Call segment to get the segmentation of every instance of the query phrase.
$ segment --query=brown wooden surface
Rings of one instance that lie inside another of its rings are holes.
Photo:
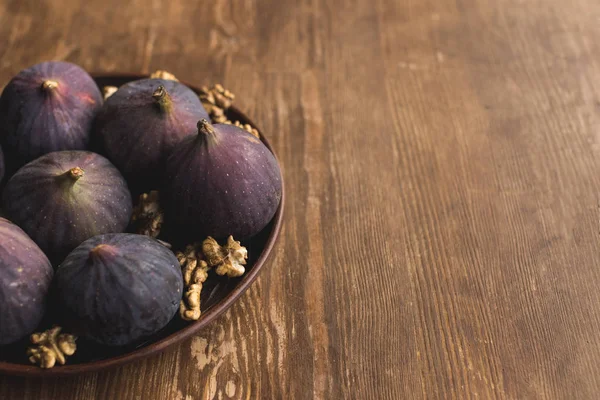
[[[0,86],[22,68],[46,59],[65,59],[91,70],[146,72],[166,68],[184,80],[201,84],[220,82],[238,95],[237,105],[266,131],[283,164],[288,196],[284,229],[277,249],[258,281],[226,315],[193,339],[145,361],[101,373],[55,381],[0,377],[0,399],[298,399],[503,398],[597,399],[600,392],[600,38],[600,3],[596,0],[464,0],[148,1],[4,1],[0,5]]]

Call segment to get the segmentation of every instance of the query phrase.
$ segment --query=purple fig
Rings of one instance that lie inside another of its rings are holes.
[[[122,86],[111,96],[106,101],[96,121],[95,132],[107,156],[119,169],[132,186],[137,187],[151,188],[156,181],[157,170],[161,168],[165,157],[180,140],[187,136],[194,134],[197,120],[209,117],[198,97],[191,89],[176,81],[157,79],[144,79],[130,82]]]
[[[84,242],[71,253],[57,269],[55,278],[59,302],[63,309],[66,321],[74,332],[100,343],[108,345],[125,345],[152,334],[163,328],[172,318],[179,308],[183,290],[183,278],[178,260],[170,250],[156,240],[143,235],[127,234],[107,234],[94,237]]]
[[[166,219],[177,225],[180,230],[193,233],[196,238],[233,236],[239,238],[253,236],[263,229],[273,217],[278,207],[282,193],[282,184],[279,166],[274,156],[260,140],[244,130],[233,125],[219,124],[211,125],[205,120],[198,122],[198,133],[182,140],[174,149],[166,161],[164,187],[161,194],[165,199]]]
[[[26,231],[54,263],[61,261],[68,253],[85,240],[93,236],[104,233],[123,232],[127,227],[132,211],[132,203],[131,196],[125,181],[117,169],[105,158],[95,153],[84,151],[62,151],[50,153],[24,166],[8,181],[2,195],[2,207],[7,217]]]
[[[46,299],[50,286],[53,274],[53,269],[48,259],[36,244],[17,226],[4,218],[0,218],[0,345],[12,343],[32,333],[41,321],[46,307]]]
[[[52,151],[67,150],[80,150],[88,148],[93,120],[102,103],[102,96],[97,86],[88,73],[78,66],[67,62],[50,61],[37,64],[20,72],[6,86],[0,98],[0,139],[9,160],[9,168],[13,171],[24,164]]]

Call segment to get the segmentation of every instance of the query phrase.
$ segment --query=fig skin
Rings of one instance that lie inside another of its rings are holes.
[[[12,343],[28,335],[34,331],[42,319],[46,306],[47,296],[53,275],[53,269],[48,259],[35,243],[16,225],[5,219],[0,217],[0,345]]]
[[[64,259],[67,254],[86,239],[100,234],[123,232],[127,227],[132,211],[132,199],[126,182],[117,169],[105,158],[95,153],[84,151],[63,151],[50,153],[23,166],[7,183],[2,194],[2,208],[8,218],[21,227],[40,247],[55,265]]]
[[[126,345],[161,330],[178,311],[183,289],[183,278],[178,260],[170,250],[156,240],[143,235],[129,234],[105,234],[88,239],[74,250],[57,269],[55,279],[59,305],[73,331],[96,342],[112,346]]]
[[[8,158],[6,167],[13,172],[26,163],[50,152],[64,150],[82,150],[87,148],[91,135],[93,121],[102,104],[102,97],[99,89],[90,75],[79,66],[66,62],[50,61],[37,64],[21,71],[6,86],[0,98],[0,141]]]
[[[186,86],[176,81],[159,79],[143,79],[130,82],[122,86],[111,96],[107,99],[96,120],[94,134],[108,158],[116,165],[133,187],[140,187],[145,190],[156,189],[156,172],[162,168],[165,157],[180,140],[195,133],[197,121],[208,116],[197,95]]]
[[[223,238],[232,234],[236,239],[247,238],[260,232],[272,219],[278,207],[281,198],[282,186],[280,169],[276,158],[260,140],[244,130],[232,125],[222,124],[211,125],[204,119],[198,123],[198,134],[184,139],[174,149],[166,161],[164,185],[161,195],[165,200],[165,220],[170,221],[182,232],[191,232],[194,238],[204,238],[208,236]]]

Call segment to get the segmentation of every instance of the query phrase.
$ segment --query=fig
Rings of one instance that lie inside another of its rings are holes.
[[[127,227],[132,211],[132,199],[126,183],[118,170],[104,157],[88,151],[62,151],[47,154],[29,163],[17,171],[7,183],[2,195],[2,207],[7,217],[22,228],[43,250],[54,264],[61,261],[72,250],[86,239],[100,234],[123,232]]]
[[[50,61],[38,64],[21,71],[6,86],[0,98],[0,139],[6,153],[10,158],[10,166],[13,170],[47,153],[62,150],[82,150],[87,148],[90,138],[93,121],[102,104],[102,97],[99,89],[90,75],[79,66],[66,62]]]
[[[177,311],[182,297],[183,285],[183,278],[178,260],[170,250],[156,240],[142,235],[122,233],[101,235],[88,239],[74,250],[57,268],[55,280],[59,306],[62,307],[66,322],[74,332],[102,344],[114,346],[126,345],[159,331],[170,321]]]
[[[209,117],[197,95],[190,89],[177,81],[158,79],[142,79],[125,84],[106,100],[96,120],[94,135],[98,137],[104,153],[119,169],[132,186],[138,186],[144,189],[157,189],[153,185],[156,181],[156,171],[162,167],[164,158],[181,139],[195,133],[197,120]]]
[[[275,157],[261,141],[241,128],[232,125],[222,124],[211,125],[205,120],[201,120],[198,124],[197,134],[183,139],[173,150],[166,161],[164,187],[161,194],[165,199],[165,220],[177,225],[180,230],[193,233],[197,239],[209,236],[223,238],[230,235],[241,238],[253,236],[263,229],[273,217],[280,202],[282,191],[282,183],[279,165]]]
[[[53,274],[53,269],[48,259],[37,245],[18,226],[3,218],[0,218],[0,345],[12,343],[32,333],[41,321],[46,307],[46,299],[50,286]]]

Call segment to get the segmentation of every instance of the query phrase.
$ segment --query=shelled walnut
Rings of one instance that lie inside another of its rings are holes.
[[[214,238],[209,237],[203,241],[202,250],[206,258],[209,267],[216,267],[216,273],[219,275],[226,275],[229,277],[238,277],[244,274],[246,261],[248,256],[247,249],[241,245],[239,241],[235,241],[233,236],[229,236],[226,244],[221,247]]]
[[[164,70],[157,70],[150,74],[150,78],[152,79],[154,78],[158,79],[169,80],[178,81],[178,79],[172,74],[171,73]]]
[[[213,123],[224,123],[228,120],[224,113],[232,104],[235,98],[234,94],[228,90],[223,88],[221,84],[216,84],[212,87],[202,86],[199,96],[202,104],[208,113]]]
[[[208,277],[208,273],[211,268],[216,267],[216,274],[231,277],[238,277],[244,274],[248,250],[230,236],[225,246],[220,246],[216,240],[210,237],[204,240],[201,245],[197,243],[187,246],[183,252],[175,252],[176,256],[182,268],[185,290],[183,298],[180,304],[180,315],[182,319],[190,321],[198,320],[201,314],[200,303],[201,290]]]
[[[111,96],[118,90],[118,87],[114,86],[104,86],[102,90],[103,96],[103,98],[105,101]]]
[[[159,235],[164,218],[164,214],[160,206],[159,198],[160,199],[158,191],[152,191],[149,193],[144,193],[140,195],[138,203],[134,209],[131,220],[134,226],[136,233],[141,234],[155,238]]]
[[[74,354],[76,350],[76,336],[69,334],[60,333],[62,328],[58,326],[54,327],[44,332],[32,334],[30,338],[32,344],[37,346],[28,348],[27,353],[30,362],[38,365],[43,368],[51,368],[57,363],[63,366],[66,362],[66,356],[70,356]]]
[[[185,252],[177,252],[176,256],[182,268],[182,272],[184,281],[185,291],[183,298],[180,303],[180,315],[182,319],[190,321],[198,320],[201,314],[200,303],[200,296],[203,284],[208,277],[208,272],[209,268],[207,263],[203,260],[198,244],[187,245]]]
[[[250,133],[257,138],[261,138],[260,137],[258,130],[253,127],[249,124],[242,124],[241,122],[237,121],[233,122],[228,120],[223,123],[227,124],[231,124],[235,126],[243,129]]]

